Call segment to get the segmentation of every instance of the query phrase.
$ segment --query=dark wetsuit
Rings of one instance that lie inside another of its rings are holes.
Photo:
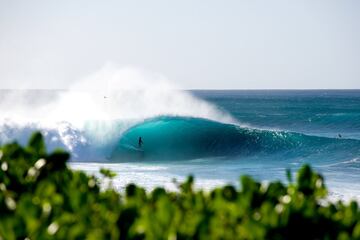
[[[139,137],[138,145],[140,149],[141,148],[143,144],[142,137]]]

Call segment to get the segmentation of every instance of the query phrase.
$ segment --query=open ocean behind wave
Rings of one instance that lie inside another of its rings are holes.
[[[130,182],[138,183],[150,189],[156,186],[164,186],[170,189],[176,189],[172,179],[182,180],[189,174],[195,175],[199,186],[209,189],[217,185],[227,183],[237,183],[240,175],[247,174],[264,181],[278,179],[285,180],[285,169],[289,168],[294,171],[304,163],[308,163],[324,174],[331,191],[331,197],[344,199],[353,198],[360,199],[360,90],[258,90],[248,91],[242,90],[220,91],[197,90],[184,93],[194,99],[210,105],[220,114],[229,115],[221,121],[220,116],[213,117],[213,113],[200,114],[174,111],[179,104],[171,104],[167,110],[148,115],[142,118],[99,120],[90,119],[79,127],[65,119],[55,126],[46,126],[30,119],[18,123],[14,114],[3,119],[1,126],[0,141],[4,142],[14,138],[24,143],[31,131],[40,130],[44,133],[50,149],[60,146],[72,152],[73,156],[71,166],[76,169],[81,169],[97,175],[100,167],[110,168],[119,174],[113,183],[120,189]],[[26,99],[32,100],[35,95],[42,99],[30,104],[37,106],[55,93],[43,91],[26,93]],[[6,99],[10,92],[2,91],[0,95],[0,103]],[[141,135],[144,142],[142,147],[138,148],[138,139]],[[187,107],[192,109],[192,103]]]

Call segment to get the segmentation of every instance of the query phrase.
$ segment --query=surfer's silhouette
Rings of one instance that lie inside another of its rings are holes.
[[[341,138],[342,138],[342,136],[339,132],[338,137]]]
[[[139,148],[141,148],[143,144],[142,137],[139,137],[138,144]]]

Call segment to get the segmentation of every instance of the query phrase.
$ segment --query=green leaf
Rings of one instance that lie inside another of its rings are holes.
[[[111,179],[115,177],[116,175],[116,173],[108,169],[102,168],[101,167],[100,172],[104,177]]]
[[[28,145],[29,148],[36,153],[37,153],[38,156],[41,156],[46,154],[46,149],[43,137],[41,133],[39,132],[34,132],[30,138]]]
[[[291,169],[286,169],[286,176],[289,183],[292,183],[293,179],[292,178],[292,174]]]

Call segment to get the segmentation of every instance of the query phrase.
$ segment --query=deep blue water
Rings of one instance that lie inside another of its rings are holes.
[[[215,104],[220,108],[229,112],[241,122],[249,124],[254,127],[269,129],[278,129],[321,136],[333,137],[337,137],[339,133],[346,138],[360,139],[360,90],[251,90],[235,90],[217,91],[194,91],[193,93],[197,96]]]

